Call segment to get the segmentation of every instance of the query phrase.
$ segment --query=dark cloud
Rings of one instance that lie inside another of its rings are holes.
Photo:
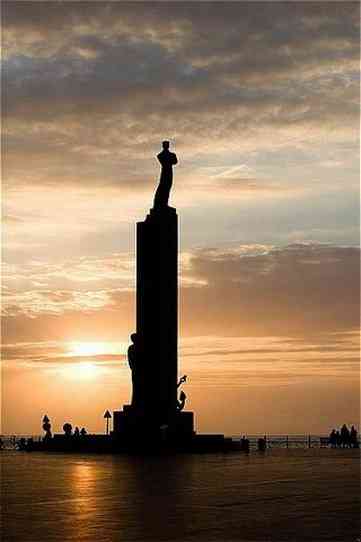
[[[5,178],[22,180],[25,170],[19,159],[20,153],[35,170],[40,183],[62,178],[65,182],[111,183],[126,171],[121,162],[126,159],[128,170],[144,171],[149,165],[145,158],[161,133],[175,134],[180,148],[187,148],[189,154],[210,152],[210,141],[205,145],[204,134],[233,148],[241,137],[259,149],[269,144],[269,131],[284,144],[292,144],[282,131],[287,128],[292,130],[291,140],[313,132],[318,138],[337,133],[339,138],[352,137],[349,132],[356,129],[358,112],[359,6],[354,3],[175,3],[166,7],[164,3],[67,3],[5,2],[3,19],[5,52],[3,88],[3,109],[5,132]],[[124,183],[135,186],[145,178],[140,174]],[[80,158],[83,162],[83,174],[73,175]]]
[[[293,245],[283,249],[273,250],[263,255],[241,257],[231,253],[201,253],[193,258],[189,274],[197,280],[206,282],[207,286],[183,288],[181,295],[182,302],[183,332],[201,335],[220,333],[237,336],[256,334],[265,335],[276,335],[315,334],[359,328],[360,320],[359,304],[360,282],[360,254],[358,249],[315,245]]]

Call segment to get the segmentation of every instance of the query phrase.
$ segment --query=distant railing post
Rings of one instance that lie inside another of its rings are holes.
[[[289,439],[287,434],[286,439],[286,447],[288,450],[289,446]]]
[[[308,448],[311,448],[311,435],[309,435],[308,438]]]

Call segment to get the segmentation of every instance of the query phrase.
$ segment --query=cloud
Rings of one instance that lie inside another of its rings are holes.
[[[66,260],[50,262],[42,260],[33,259],[28,261],[24,264],[9,264],[4,261],[3,268],[3,277],[5,282],[16,287],[18,291],[29,288],[35,282],[41,284],[46,288],[49,283],[62,287],[71,285],[88,289],[90,284],[98,283],[103,285],[116,283],[118,287],[122,286],[127,287],[133,283],[134,273],[134,262],[132,256],[126,253],[110,254],[105,257],[78,257]]]
[[[32,164],[32,182],[43,184],[55,183],[113,185],[122,180],[122,186],[144,188],[153,163],[147,156],[153,155],[161,132],[177,142],[177,148],[192,160],[235,152],[264,151],[301,145],[310,150],[327,138],[330,144],[339,145],[357,138],[358,122],[359,7],[353,3],[323,5],[306,3],[278,4],[249,5],[243,3],[184,5],[175,2],[165,11],[161,5],[103,3],[40,4],[31,2],[6,2],[3,17],[5,55],[4,74],[5,181],[22,185],[29,174],[27,164]],[[82,160],[82,173],[77,167]]]
[[[21,367],[28,368],[45,368],[86,363],[102,366],[114,366],[118,367],[120,363],[126,362],[126,356],[124,352],[124,347],[120,349],[120,345],[116,344],[108,343],[104,345],[105,352],[101,354],[92,354],[82,355],[71,352],[71,343],[60,342],[54,343],[44,341],[37,343],[22,343],[6,345],[2,346],[1,351],[2,359],[7,368],[17,368]],[[107,346],[110,351],[106,352]]]
[[[2,219],[3,224],[9,224],[14,225],[22,223],[23,221],[22,219],[16,216],[10,215],[4,215],[3,214]]]
[[[359,274],[360,268],[359,249],[353,248],[306,244],[296,244],[283,248],[274,248],[266,254],[253,256],[241,256],[233,253],[211,252],[200,250],[190,262],[190,269],[185,273],[201,282],[206,282],[206,286],[186,287],[181,292],[183,323],[183,333],[200,335],[219,333],[221,329],[224,335],[237,336],[256,334],[261,335],[289,335],[299,334],[309,335],[332,331],[359,328]]]
[[[232,250],[202,249],[186,253],[182,259],[180,299],[181,337],[207,335],[236,337],[249,336],[308,337],[359,329],[359,291],[360,253],[358,248],[315,244],[296,244],[285,247],[241,246]],[[45,266],[21,285],[21,290],[6,290],[4,297],[3,333],[5,342],[52,340],[79,340],[83,337],[89,340],[124,340],[134,328],[134,291],[130,284],[123,288],[117,285],[116,273],[120,277],[123,263],[128,258],[115,256],[104,262],[104,272],[89,290],[89,278],[94,279],[100,264],[99,260],[69,262],[59,274],[51,265],[47,271]],[[34,279],[41,280],[45,269],[46,286],[31,288]],[[58,281],[67,280],[68,289],[51,288],[52,280],[59,287]],[[107,289],[101,281],[109,279]]]
[[[5,52],[3,83],[3,171],[5,212],[23,222],[7,221],[5,230],[6,260],[53,254],[68,256],[96,251],[104,253],[131,249],[132,225],[150,204],[160,170],[155,158],[161,138],[168,137],[179,156],[172,202],[189,212],[184,222],[192,233],[190,246],[209,243],[208,236],[234,241],[236,229],[249,233],[243,242],[285,242],[302,238],[336,242],[356,242],[359,210],[354,206],[359,190],[358,138],[359,94],[359,5],[352,3],[338,4],[284,3],[247,4],[242,2],[189,4],[171,3],[165,12],[163,4],[115,3],[67,3],[5,2],[3,9],[3,43]],[[310,206],[315,207],[312,217],[306,215]],[[287,212],[288,220],[276,218]],[[263,225],[267,235],[257,231]],[[337,191],[337,206],[333,203]]]
[[[266,385],[271,383],[294,383],[310,378],[324,378],[328,376],[340,379],[354,378],[359,370],[359,337],[344,336],[342,344],[338,343],[336,335],[331,333],[311,339],[304,337],[299,342],[300,346],[296,347],[294,338],[288,337],[267,336],[263,337],[248,337],[200,336],[184,338],[181,342],[180,357],[183,371],[192,373],[192,378],[200,379],[204,383],[216,385],[221,382],[228,386],[243,386],[256,383]],[[327,340],[327,347],[322,341]]]
[[[319,384],[326,378],[333,381],[343,382],[356,380],[359,370],[359,346],[352,336],[344,336],[340,345],[336,334],[327,334],[327,346],[322,342],[322,335],[319,342],[302,339],[302,347],[296,347],[291,337],[242,337],[200,336],[181,339],[180,344],[179,361],[182,372],[188,375],[187,389],[193,390],[203,386],[241,389],[247,386],[294,385],[318,380]],[[113,342],[93,343],[101,354],[77,353],[72,342],[43,342],[36,343],[3,344],[2,351],[3,366],[6,371],[46,371],[59,371],[59,375],[75,378],[82,376],[82,370],[105,370],[116,379],[122,376],[129,381],[129,368],[126,357],[127,344]],[[89,343],[78,343],[84,346],[89,348]]]

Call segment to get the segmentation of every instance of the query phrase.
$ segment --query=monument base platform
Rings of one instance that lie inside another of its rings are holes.
[[[120,443],[127,445],[141,447],[153,446],[162,443],[183,443],[188,442],[195,436],[194,425],[194,417],[193,412],[182,411],[174,413],[168,423],[160,426],[155,416],[139,412],[130,405],[125,405],[122,411],[113,411],[113,430],[111,434],[114,439]]]
[[[160,441],[149,442],[144,438],[140,438],[135,442],[126,442],[121,440],[114,435],[94,435],[90,434],[80,438],[72,436],[67,436],[63,434],[56,434],[50,439],[39,441],[33,441],[33,439],[24,439],[25,442],[19,447],[19,450],[30,452],[48,452],[77,453],[96,453],[141,455],[145,456],[150,455],[162,455],[204,453],[217,453],[224,452],[241,451],[239,442],[235,442],[230,438],[226,438],[222,435],[195,434],[192,438],[185,440],[179,439],[166,442]]]

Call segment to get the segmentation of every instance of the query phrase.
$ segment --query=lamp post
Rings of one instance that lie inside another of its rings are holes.
[[[106,435],[110,434],[109,433],[109,420],[111,419],[111,415],[109,411],[110,410],[106,410],[106,412],[104,414],[104,419],[106,419]]]

